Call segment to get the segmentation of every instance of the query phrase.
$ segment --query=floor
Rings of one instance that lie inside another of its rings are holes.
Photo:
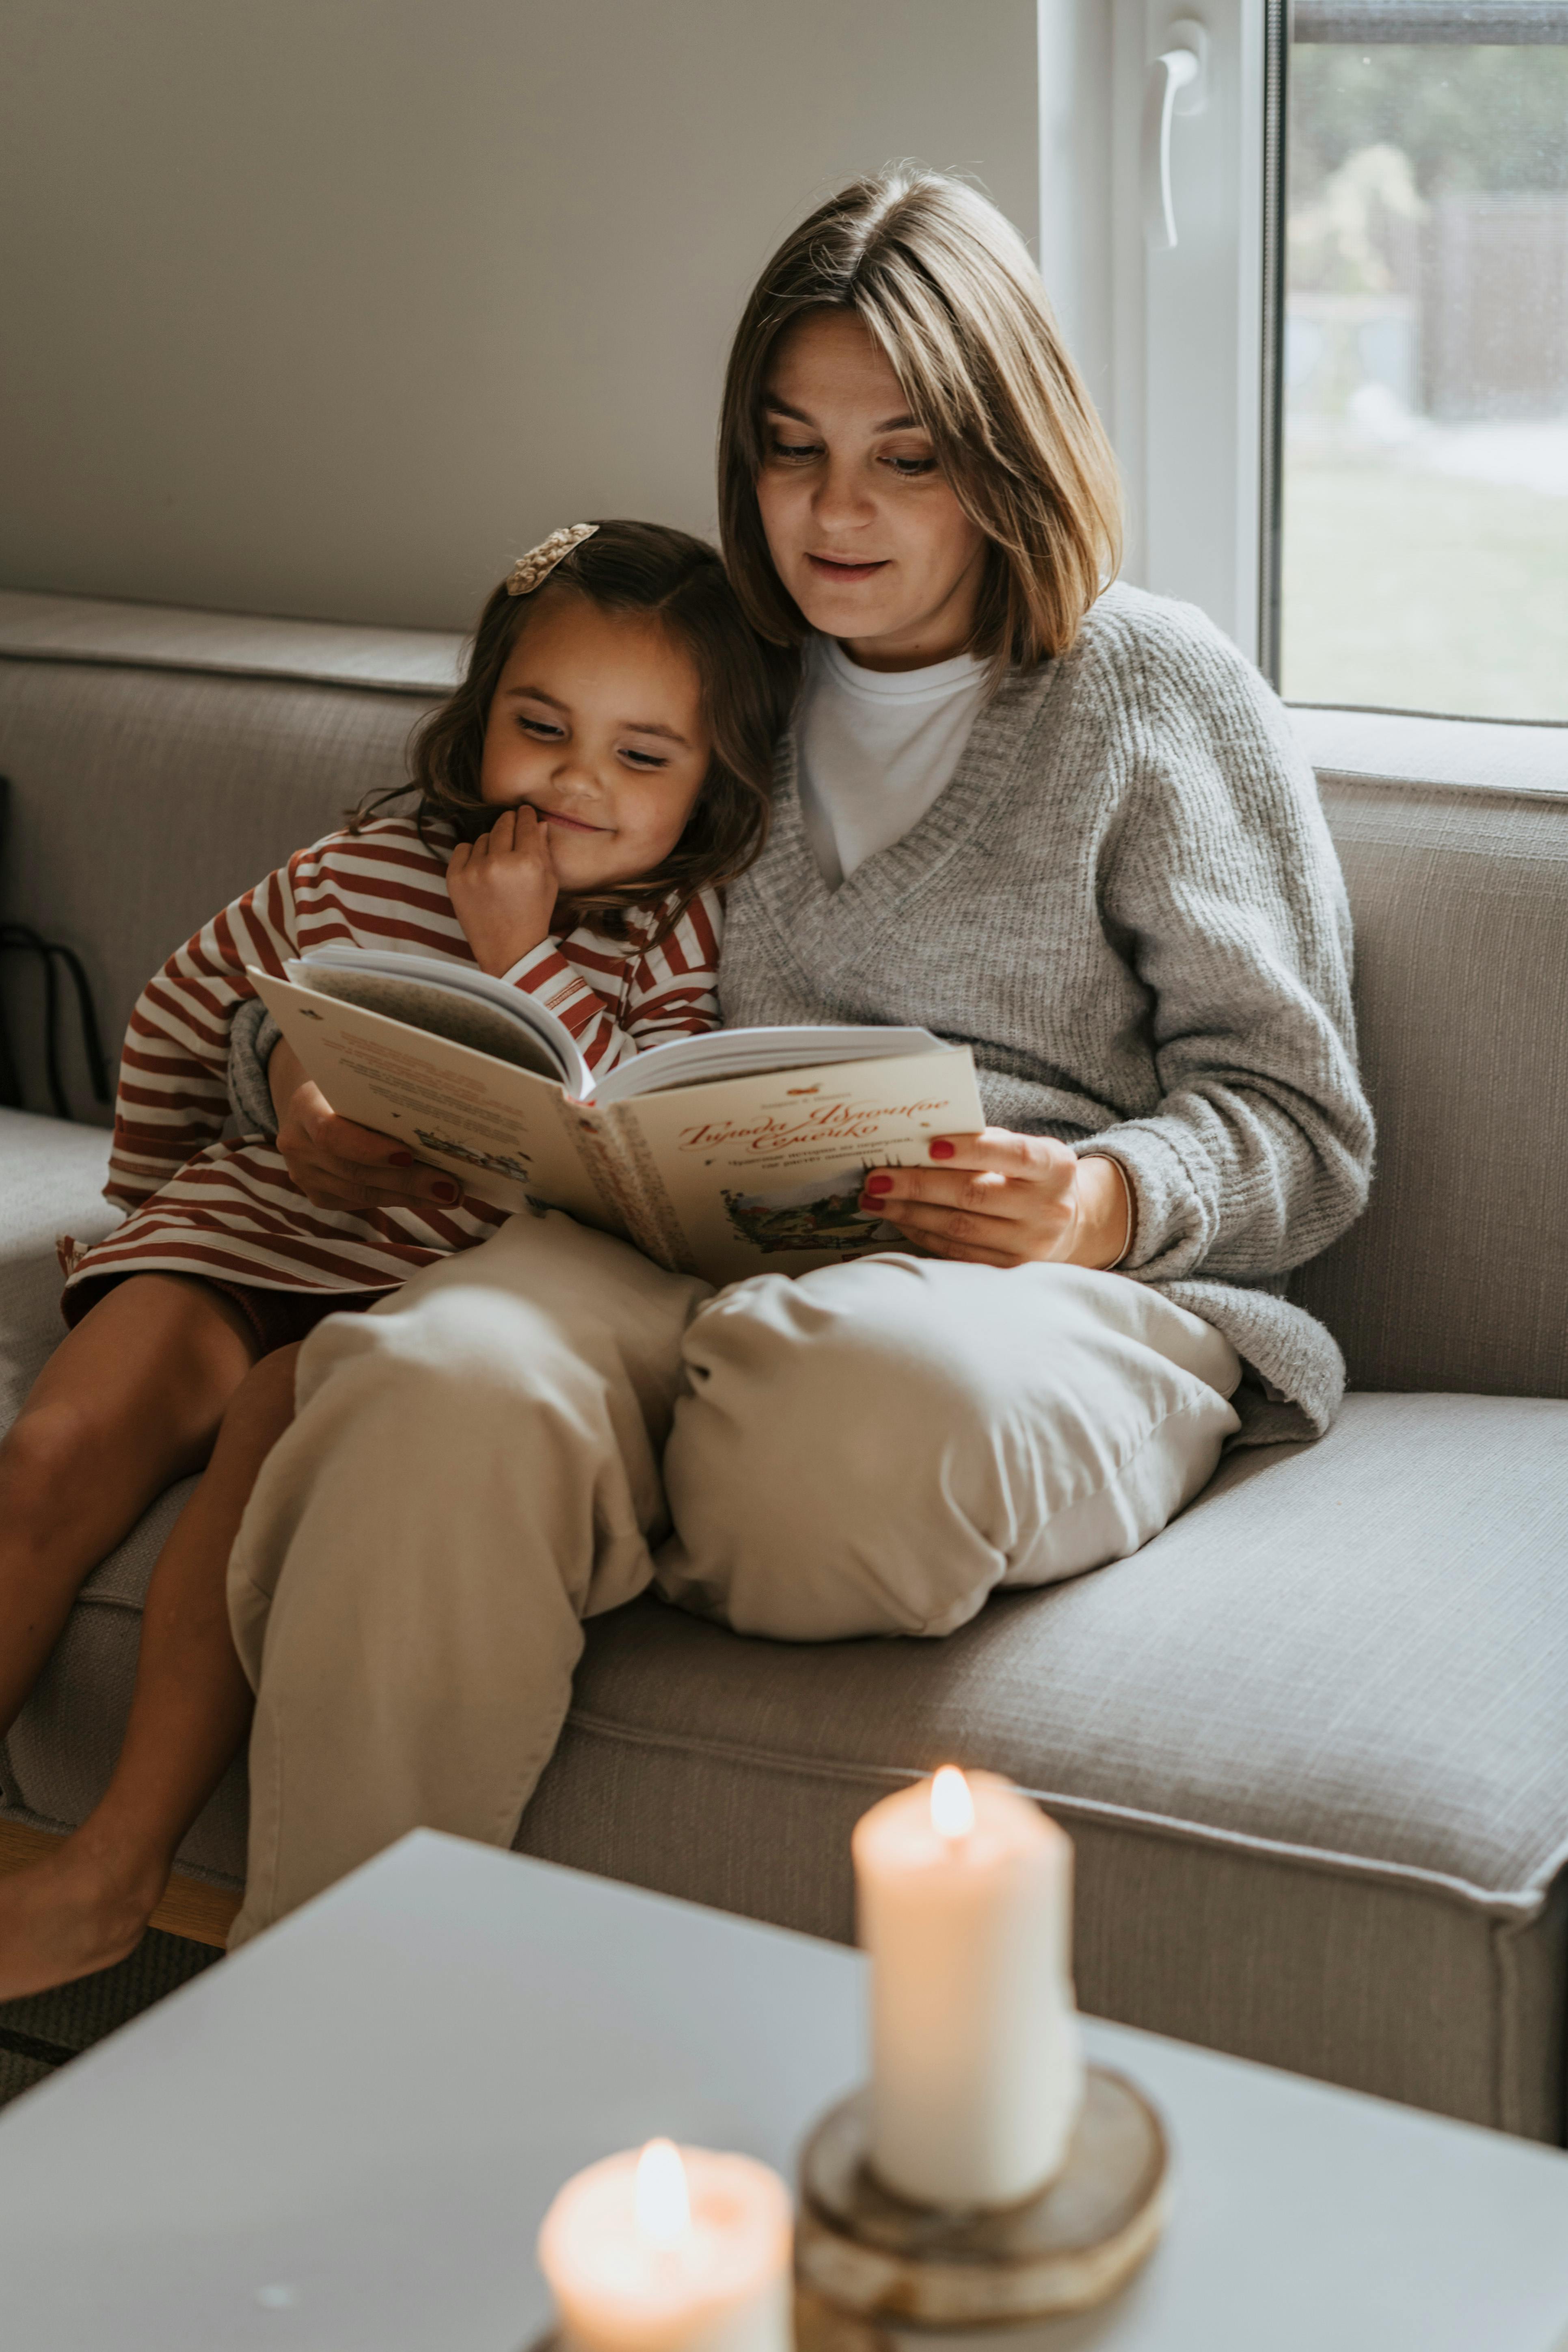
[[[239,1903],[235,1892],[177,1875],[140,1946],[124,1962],[54,1991],[0,2005],[0,2105],[28,2089],[221,1958],[228,1928]],[[50,1833],[0,1820],[0,1874],[23,1867],[58,1843]]]

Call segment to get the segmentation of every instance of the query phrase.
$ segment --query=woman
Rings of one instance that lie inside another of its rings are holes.
[[[1268,688],[1199,614],[1104,583],[1116,560],[1114,467],[1019,240],[986,203],[953,181],[898,174],[853,185],[801,226],[766,269],[738,331],[726,392],[720,462],[726,560],[759,630],[805,647],[806,686],[782,754],[772,844],[731,895],[720,983],[727,1020],[918,1022],[973,1047],[991,1126],[933,1144],[930,1167],[873,1175],[866,1201],[910,1241],[906,1252],[711,1291],[563,1218],[516,1220],[483,1248],[418,1276],[388,1309],[322,1324],[302,1356],[296,1422],[264,1469],[230,1569],[234,1623],[258,1696],[245,1937],[418,1822],[507,1843],[563,1724],[584,1619],[647,1588],[752,1633],[802,1640],[952,1631],[997,1590],[1071,1576],[1136,1549],[1204,1486],[1226,1440],[1321,1433],[1337,1408],[1343,1370],[1330,1335],[1282,1297],[1283,1276],[1343,1232],[1364,1202],[1373,1136],[1355,1069],[1345,900],[1310,774]],[[267,1067],[284,1153],[304,1190],[367,1181],[362,1150],[279,1045]]]

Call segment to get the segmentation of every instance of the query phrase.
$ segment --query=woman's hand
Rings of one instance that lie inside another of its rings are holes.
[[[860,1206],[898,1227],[919,1248],[942,1258],[1006,1267],[1044,1260],[1104,1269],[1115,1265],[1131,1244],[1131,1197],[1116,1162],[1105,1155],[1079,1157],[1059,1141],[987,1129],[978,1134],[933,1139],[929,1150],[937,1166],[878,1169],[868,1177]]]
[[[337,1116],[285,1040],[275,1047],[268,1063],[268,1079],[279,1121],[277,1144],[297,1189],[317,1208],[362,1213],[379,1208],[410,1208],[426,1200],[449,1208],[460,1201],[460,1187],[452,1180],[421,1164],[398,1142]]]
[[[489,831],[472,843],[460,843],[453,851],[446,877],[454,908],[480,969],[498,978],[548,937],[559,887],[550,851],[547,830],[531,806],[520,805],[504,811]]]

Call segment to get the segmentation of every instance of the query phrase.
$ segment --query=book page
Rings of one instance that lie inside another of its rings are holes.
[[[605,1107],[658,1091],[727,1078],[939,1051],[942,1041],[922,1028],[858,1024],[790,1024],[717,1030],[650,1047],[617,1066],[594,1088],[594,1100]]]
[[[252,970],[247,974],[307,1070],[339,1115],[402,1141],[418,1159],[457,1179],[466,1191],[507,1210],[554,1207],[603,1230],[624,1235],[626,1223],[612,1198],[600,1192],[576,1136],[583,1112],[568,1101],[558,1083],[384,1015]]]
[[[300,960],[286,966],[288,979],[312,992],[383,1014],[405,1025],[559,1082],[566,1076],[535,1036],[489,1003],[419,980],[367,972],[343,972]]]
[[[569,1030],[537,996],[455,959],[338,943],[309,950],[302,958],[285,963],[284,976],[300,986],[342,998],[562,1081],[570,1095],[586,1100],[593,1092],[593,1077]]]
[[[866,1173],[872,1167],[926,1162],[932,1135],[977,1131],[984,1124],[970,1050],[964,1045],[889,1059],[784,1071],[652,1094],[606,1112],[636,1175],[647,1223],[666,1240],[658,1256],[720,1284],[761,1272],[800,1273],[879,1250],[909,1248],[897,1229],[862,1214],[858,1202]]]

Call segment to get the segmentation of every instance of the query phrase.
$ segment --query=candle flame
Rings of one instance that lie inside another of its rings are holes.
[[[939,1769],[932,1781],[931,1790],[931,1811],[933,1829],[945,1839],[955,1840],[968,1835],[974,1829],[975,1814],[972,1793],[963,1772],[955,1767],[946,1766]]]
[[[690,2229],[690,2206],[686,2172],[679,2149],[668,2138],[657,2138],[645,2145],[637,2164],[635,2186],[635,2215],[637,2232],[647,2243],[661,2249],[674,2248]]]

